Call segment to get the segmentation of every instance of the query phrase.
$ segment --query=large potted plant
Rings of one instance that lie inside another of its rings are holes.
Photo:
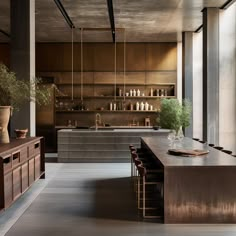
[[[191,112],[192,108],[189,100],[185,99],[182,100],[181,104],[178,99],[162,99],[161,101],[160,116],[160,124],[162,128],[167,128],[171,130],[174,130],[177,137],[182,130],[182,128],[188,127],[190,124],[190,120]]]
[[[51,97],[51,91],[48,87],[41,85],[41,80],[37,78],[29,82],[25,80],[17,80],[15,73],[10,71],[5,65],[0,63],[0,128],[0,143],[9,143],[8,124],[10,117],[12,111],[18,111],[23,104],[30,101],[34,101],[40,105],[46,104],[50,101]]]

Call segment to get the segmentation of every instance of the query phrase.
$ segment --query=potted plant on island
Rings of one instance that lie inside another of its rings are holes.
[[[179,136],[182,131],[182,128],[188,127],[190,124],[190,120],[191,112],[192,108],[189,100],[187,99],[183,99],[181,104],[178,99],[166,99],[166,98],[161,100],[160,115],[160,124],[162,128],[166,128],[175,131],[175,135],[177,140]]]
[[[51,89],[43,85],[40,78],[36,78],[30,82],[25,80],[21,80],[17,79],[15,73],[10,71],[4,64],[0,63],[0,125],[1,129],[0,136],[0,143],[9,143],[8,124],[12,111],[18,111],[23,104],[30,101],[34,101],[39,105],[44,105],[48,104],[52,97],[51,93]]]

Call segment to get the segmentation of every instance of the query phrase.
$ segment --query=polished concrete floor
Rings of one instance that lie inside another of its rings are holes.
[[[145,221],[138,217],[133,194],[130,184],[130,165],[127,163],[75,163],[67,164],[51,163],[46,165],[47,177],[45,180],[40,180],[33,185],[31,189],[24,194],[20,199],[8,209],[0,215],[0,235],[15,236],[50,236],[54,235],[59,236],[82,235],[88,236],[97,235],[106,235],[119,236],[123,235],[132,236],[155,236],[197,236],[201,235],[218,236],[236,236],[236,225],[168,225],[155,222]]]

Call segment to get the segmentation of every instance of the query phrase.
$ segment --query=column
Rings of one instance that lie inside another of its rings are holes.
[[[219,144],[219,8],[205,8],[203,11],[203,139],[210,143]]]
[[[182,88],[182,95],[183,99],[188,99],[191,103],[193,108],[193,32],[183,32],[182,37],[182,73],[183,77]],[[189,137],[193,137],[193,112],[192,112],[190,120],[190,126],[186,128],[185,129],[185,136]]]
[[[11,40],[10,61],[10,65],[11,70],[15,72],[18,79],[32,80],[35,76],[35,0],[11,0],[11,5],[10,10],[11,18]],[[15,128],[28,128],[30,136],[35,136],[35,105],[33,102],[29,102],[29,103],[22,107],[19,112],[14,112],[13,116],[11,120],[11,133],[13,134]]]
[[[219,106],[219,128],[220,132],[219,145],[225,147],[223,148],[233,151],[236,155],[236,66],[235,68],[236,62],[236,2],[226,10],[220,11],[220,38],[219,55],[220,59],[219,62],[219,82],[220,88],[219,93],[220,97]]]

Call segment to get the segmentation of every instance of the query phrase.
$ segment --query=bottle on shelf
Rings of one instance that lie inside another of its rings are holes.
[[[149,105],[146,101],[145,106],[145,110],[148,111],[149,107]]]
[[[151,88],[150,92],[150,96],[153,96],[153,88]]]
[[[144,103],[142,101],[140,104],[140,110],[143,111],[144,109]]]
[[[137,91],[137,96],[140,96],[140,92],[141,93],[139,89]]]
[[[129,95],[132,96],[133,96],[133,90],[131,88],[130,91]]]
[[[123,90],[119,89],[119,96],[122,96],[122,91]]]
[[[140,106],[138,101],[137,103],[136,101],[136,110],[139,111],[139,106]]]
[[[164,96],[164,89],[161,89],[161,96]]]
[[[156,91],[156,96],[160,96],[160,90],[158,88]]]
[[[153,109],[153,105],[150,105],[150,111],[154,110]]]
[[[109,110],[112,111],[113,107],[113,105],[111,101],[109,105]]]
[[[116,106],[116,102],[114,102],[113,107],[114,112],[116,110],[117,110]]]
[[[133,105],[134,104],[130,103],[130,110],[133,111]]]
[[[136,96],[136,91],[137,90],[133,89],[133,96]]]
[[[164,96],[168,96],[167,91],[167,89],[165,89],[164,92]]]

